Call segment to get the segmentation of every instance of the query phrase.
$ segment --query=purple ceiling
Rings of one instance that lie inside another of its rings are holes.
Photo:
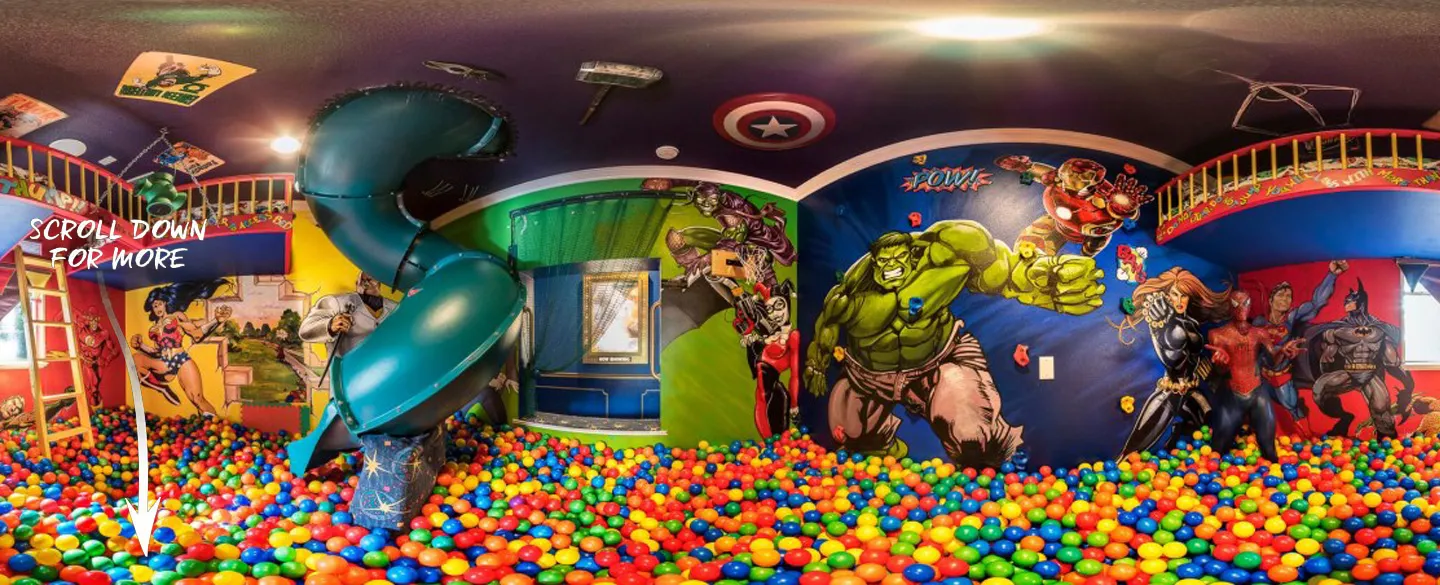
[[[653,151],[666,143],[681,149],[673,164],[718,168],[794,185],[857,154],[898,141],[941,132],[988,127],[1046,127],[1108,135],[1196,162],[1266,137],[1231,128],[1232,119],[1250,87],[1214,68],[1254,79],[1356,87],[1364,91],[1351,118],[1352,125],[1416,128],[1440,107],[1439,13],[1422,2],[1388,4],[1342,0],[1284,9],[1253,2],[1067,0],[1005,3],[1004,14],[1046,18],[1055,30],[1042,38],[983,44],[920,38],[906,27],[920,19],[955,15],[959,2],[576,0],[338,0],[217,2],[49,0],[6,11],[0,95],[23,92],[68,112],[70,117],[26,136],[39,144],[74,137],[90,145],[85,158],[117,157],[116,173],[166,125],[173,139],[190,141],[229,161],[211,176],[288,169],[293,162],[266,147],[275,134],[300,131],[309,113],[328,97],[347,89],[398,81],[444,83],[492,97],[513,113],[519,133],[518,156],[496,168],[449,164],[430,172],[486,192],[560,172],[613,165],[662,164]],[[834,108],[838,123],[832,134],[803,149],[770,153],[735,146],[713,131],[714,108],[735,96],[759,92],[794,92],[818,97]],[[173,51],[236,62],[259,70],[189,108],[113,97],[118,78],[138,53],[149,50]],[[658,66],[666,78],[648,90],[614,90],[588,126],[576,125],[594,89],[573,80],[579,64],[590,59]],[[1288,102],[1261,102],[1250,125],[1307,131],[1317,126]],[[498,71],[507,79],[477,83],[423,67],[426,59],[460,62]],[[1345,121],[1351,94],[1313,90],[1307,95],[1331,125]],[[964,3],[965,12],[984,12],[984,6]]]

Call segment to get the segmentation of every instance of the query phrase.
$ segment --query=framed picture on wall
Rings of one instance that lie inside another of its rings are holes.
[[[583,323],[582,342],[585,346],[583,362],[587,364],[647,364],[649,360],[650,327],[648,321],[649,313],[648,272],[617,272],[610,273],[584,274],[583,279]]]

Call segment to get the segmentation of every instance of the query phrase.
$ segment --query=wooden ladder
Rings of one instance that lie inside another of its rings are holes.
[[[25,324],[26,339],[30,363],[30,375],[36,431],[45,457],[51,459],[51,444],[66,438],[79,435],[87,446],[94,447],[94,434],[78,349],[79,347],[70,304],[67,278],[63,263],[58,267],[42,257],[28,255],[17,244],[13,253],[16,280],[19,293],[19,303]],[[46,404],[74,397],[78,413],[78,422],[75,428],[54,432],[50,432]],[[67,391],[56,394],[46,394],[42,388],[40,372],[43,367],[56,362],[68,362],[74,383]],[[68,347],[65,357],[40,356],[38,340],[45,329],[59,329],[64,332]],[[59,321],[45,321],[46,297],[59,299],[61,314]],[[45,284],[53,284],[53,288],[32,286],[27,275],[31,271],[54,274]],[[41,318],[35,318],[32,309],[32,300],[39,298]]]

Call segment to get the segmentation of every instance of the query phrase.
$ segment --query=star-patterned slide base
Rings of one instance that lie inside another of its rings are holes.
[[[442,425],[425,435],[413,437],[395,437],[383,435],[368,435],[361,437],[364,459],[351,510],[356,524],[371,529],[399,530],[407,525],[410,519],[417,516],[430,495],[445,456],[445,432]]]

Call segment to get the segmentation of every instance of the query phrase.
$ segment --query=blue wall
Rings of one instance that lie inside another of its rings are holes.
[[[1136,286],[1116,279],[1116,251],[1120,244],[1149,249],[1146,271],[1152,276],[1174,266],[1183,266],[1217,289],[1230,277],[1223,269],[1184,253],[1162,249],[1153,243],[1155,205],[1148,203],[1136,228],[1118,233],[1095,260],[1106,273],[1104,305],[1083,317],[1062,315],[1002,298],[963,292],[951,310],[980,341],[1003,402],[1002,415],[1013,425],[1024,427],[1022,439],[1032,468],[1038,465],[1070,466],[1082,461],[1116,456],[1134,421],[1118,407],[1121,396],[1135,396],[1138,405],[1150,393],[1163,370],[1152,349],[1146,327],[1128,333],[1134,344],[1124,345],[1106,319],[1117,322],[1124,317],[1119,305]],[[958,147],[928,152],[925,164],[915,164],[909,155],[856,172],[803,199],[800,208],[800,327],[808,348],[825,295],[842,273],[867,252],[869,243],[886,231],[918,231],[943,218],[980,221],[997,239],[1012,247],[1021,230],[1045,214],[1040,181],[1024,186],[1016,173],[998,169],[993,161],[1002,156],[1020,153],[1055,167],[1075,156],[1094,160],[1107,167],[1107,180],[1132,164],[1139,181],[1153,190],[1171,177],[1168,172],[1109,154],[1067,147],[1010,144]],[[906,192],[901,186],[917,169],[975,166],[990,174],[991,183],[972,191]],[[898,437],[907,443],[911,458],[945,457],[926,420],[896,408],[903,422]],[[806,423],[821,441],[830,441],[826,397],[817,397],[802,391],[802,409]],[[1055,380],[1041,381],[1038,377],[1039,356],[1055,357]],[[1032,363],[1023,370],[1011,359],[1017,344],[1028,344]],[[908,218],[913,211],[922,214],[922,226],[913,229]],[[840,369],[832,365],[828,371],[831,386],[839,377]],[[1068,245],[1061,253],[1079,254],[1078,245]]]
[[[660,381],[651,376],[652,369],[659,374],[658,316],[651,316],[650,364],[585,364],[577,359],[576,363],[560,371],[538,376],[535,389],[538,411],[580,416],[603,417],[608,416],[612,418],[639,418],[658,419],[660,411]],[[533,270],[537,334],[537,362],[541,364],[553,363],[575,353],[583,344],[583,275],[588,271],[599,271],[594,264],[570,264]],[[612,261],[603,271],[649,271],[648,303],[652,304],[660,298],[658,259],[641,259],[632,267],[616,268]],[[557,327],[542,333],[541,324],[548,318],[539,313],[546,310],[557,311]]]

